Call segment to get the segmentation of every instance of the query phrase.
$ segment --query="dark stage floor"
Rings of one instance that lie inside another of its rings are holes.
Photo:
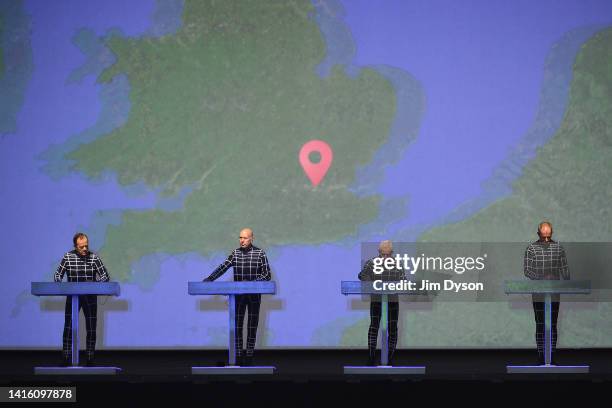
[[[559,350],[556,358],[559,365],[587,364],[591,366],[589,374],[506,374],[506,364],[530,365],[536,362],[535,351],[515,350],[400,350],[394,361],[394,365],[426,365],[426,375],[343,375],[343,365],[366,365],[367,350],[309,350],[257,351],[255,361],[256,365],[274,365],[278,369],[274,375],[206,376],[191,376],[191,366],[223,366],[228,358],[225,351],[98,351],[96,361],[97,365],[110,365],[122,368],[122,372],[115,376],[35,376],[32,369],[36,366],[54,366],[60,362],[60,351],[1,351],[0,386],[76,386],[78,402],[111,401],[117,399],[171,401],[185,400],[238,402],[254,399],[276,402],[288,401],[300,406],[310,406],[321,401],[344,400],[366,401],[384,396],[397,398],[447,397],[446,392],[457,393],[455,397],[483,398],[486,392],[501,392],[506,389],[529,390],[531,396],[537,390],[545,390],[546,399],[563,397],[565,392],[573,394],[581,389],[591,392],[609,392],[612,382],[612,349],[583,349],[579,350]],[[522,392],[505,394],[504,398],[525,397]]]

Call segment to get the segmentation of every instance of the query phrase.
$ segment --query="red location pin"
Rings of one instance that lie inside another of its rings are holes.
[[[302,167],[307,176],[315,188],[322,181],[330,167],[333,159],[333,152],[330,146],[326,142],[319,140],[312,140],[303,145],[299,153],[299,160]],[[317,163],[311,163],[309,155],[313,152],[318,152],[321,157],[320,161]]]

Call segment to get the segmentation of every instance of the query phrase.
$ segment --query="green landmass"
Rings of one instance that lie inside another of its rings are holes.
[[[130,264],[147,254],[196,252],[206,255],[236,247],[239,229],[248,225],[255,230],[255,244],[265,248],[274,245],[319,243],[338,240],[356,233],[358,226],[376,219],[380,199],[376,196],[358,197],[348,190],[355,177],[355,169],[368,163],[377,149],[386,141],[396,109],[396,97],[392,85],[374,70],[364,69],[353,79],[337,66],[326,79],[316,75],[315,68],[325,56],[325,45],[319,29],[311,17],[313,6],[308,0],[274,2],[248,1],[185,1],[183,24],[176,34],[155,38],[136,38],[110,37],[108,44],[118,61],[100,75],[99,81],[108,82],[121,73],[129,79],[131,110],[127,123],[109,134],[76,149],[66,157],[76,162],[75,169],[95,178],[109,170],[115,172],[120,183],[124,185],[140,182],[162,190],[163,195],[173,195],[185,188],[193,188],[179,211],[148,210],[124,212],[121,225],[109,227],[101,254],[116,280],[130,279]],[[298,154],[302,145],[312,139],[323,139],[334,149],[333,163],[322,183],[313,188],[298,163]]]
[[[610,213],[612,196],[612,29],[607,29],[598,33],[583,45],[575,61],[569,99],[564,118],[558,130],[548,143],[538,149],[536,157],[524,168],[522,175],[514,182],[512,194],[460,222],[436,227],[424,233],[419,240],[429,242],[524,242],[537,239],[536,231],[538,222],[547,219],[553,223],[556,239],[563,241],[609,241],[612,237],[612,217]],[[433,314],[419,317],[410,317],[402,331],[403,344],[451,346],[505,346],[512,345],[533,347],[533,313],[528,301],[524,310],[511,310],[506,303],[454,303],[437,303]],[[562,306],[564,315],[559,342],[559,347],[599,347],[608,344],[610,329],[601,326],[601,321],[608,321],[612,316],[610,303],[597,303],[586,309],[566,303]],[[441,332],[433,338],[422,337],[419,333],[431,333],[425,327],[447,328],[448,333]],[[507,276],[486,276],[491,281],[502,282]]]
[[[584,44],[575,61],[568,105],[561,126],[548,143],[538,149],[535,159],[525,166],[522,176],[514,182],[512,194],[460,222],[433,228],[422,235],[419,240],[455,242],[469,241],[484,242],[492,241],[521,242],[536,238],[537,224],[543,220],[550,220],[554,226],[555,238],[564,241],[609,241],[612,237],[612,216],[611,212],[612,192],[612,29],[607,29],[598,33]]]
[[[612,117],[612,30],[608,29],[598,33],[583,45],[575,61],[568,103],[563,121],[558,130],[548,143],[538,149],[536,157],[524,168],[523,173],[513,184],[513,193],[461,222],[439,226],[424,233],[418,240],[424,242],[525,242],[536,239],[537,224],[546,218],[554,224],[555,238],[564,241],[609,241],[612,237],[612,219],[609,206],[612,201]],[[436,301],[431,306],[431,310],[403,308],[400,329],[400,347],[505,347],[512,346],[533,347],[533,314],[530,303],[526,302],[524,308],[511,309],[506,302],[450,302]],[[559,342],[560,347],[594,347],[607,345],[611,329],[601,326],[601,321],[609,321],[612,316],[612,305],[608,303],[593,303],[586,309],[567,303],[562,306],[564,315]],[[368,319],[364,319],[343,330],[342,345],[365,345]],[[510,277],[501,275],[497,272],[479,278],[499,284]]]

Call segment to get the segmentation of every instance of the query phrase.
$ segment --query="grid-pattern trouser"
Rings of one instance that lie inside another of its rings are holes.
[[[536,333],[535,335],[538,355],[543,359],[544,358],[545,342],[545,302],[533,302],[533,306],[536,325]],[[560,302],[551,302],[551,355],[554,355],[556,350],[557,338],[557,324]]]
[[[382,306],[381,302],[376,302],[372,301],[370,304],[370,316],[371,320],[368,332],[368,345],[370,357],[373,359],[375,355],[379,328],[381,319],[382,310]],[[399,302],[388,302],[388,331],[389,341],[388,356],[389,360],[392,358],[397,345],[398,335]]]
[[[235,337],[236,347],[236,355],[239,357],[243,355],[243,324],[246,310],[248,310],[247,326],[246,356],[253,356],[256,340],[256,336],[258,325],[261,296],[260,294],[249,294],[247,295],[236,295],[236,333]]]
[[[86,327],[86,351],[88,359],[93,359],[94,355],[96,340],[97,308],[97,295],[79,295],[79,312],[82,308],[85,317]],[[65,320],[63,334],[63,355],[65,359],[70,359],[72,354],[72,308],[71,297],[67,295],[65,310]]]

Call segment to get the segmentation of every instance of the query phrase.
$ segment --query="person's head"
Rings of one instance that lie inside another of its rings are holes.
[[[379,255],[382,257],[391,257],[392,253],[393,253],[393,246],[391,241],[389,240],[383,240],[379,245]]]
[[[73,244],[76,250],[79,255],[84,256],[88,254],[88,238],[86,234],[79,232],[73,236]]]
[[[552,230],[552,225],[551,223],[547,221],[542,221],[538,226],[538,231],[537,233],[541,241],[549,242],[552,238],[553,228]]]
[[[240,231],[239,240],[241,249],[242,248],[248,248],[251,244],[252,246],[253,236],[253,231],[249,228],[245,228]]]

